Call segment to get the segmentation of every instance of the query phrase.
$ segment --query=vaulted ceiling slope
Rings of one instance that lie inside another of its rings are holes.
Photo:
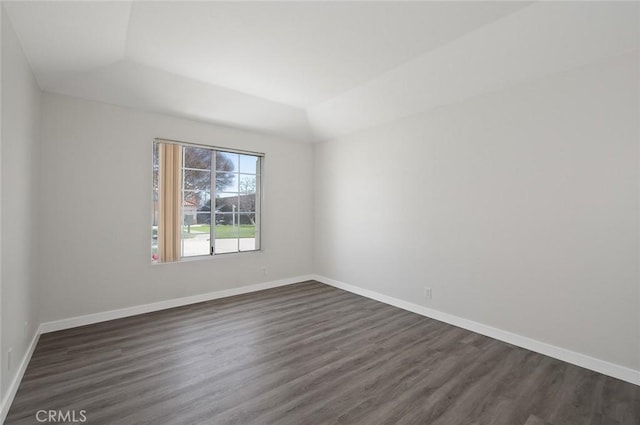
[[[281,135],[299,141],[326,140],[445,104],[639,48],[639,6],[636,2],[583,3],[547,2],[298,2],[3,2],[42,90],[140,109],[165,113]]]

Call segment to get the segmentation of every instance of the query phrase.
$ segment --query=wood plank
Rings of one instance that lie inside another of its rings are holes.
[[[640,387],[325,285],[312,281],[42,335],[6,420],[7,425],[34,424],[37,410],[85,410],[89,424],[272,424],[285,425],[342,424],[517,425],[640,424]]]

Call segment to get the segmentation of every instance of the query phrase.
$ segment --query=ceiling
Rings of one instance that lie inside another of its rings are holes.
[[[537,4],[510,2],[80,2],[2,2],[42,90],[272,133],[302,141],[325,140],[483,91],[495,89],[497,85],[528,78],[638,47],[638,5],[633,2],[621,7],[592,7],[581,4]],[[527,69],[517,66],[524,59]],[[585,42],[597,44],[585,48]]]

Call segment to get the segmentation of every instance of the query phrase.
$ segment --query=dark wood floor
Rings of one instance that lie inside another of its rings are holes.
[[[319,424],[538,425],[636,425],[640,424],[640,387],[362,297],[315,282],[299,284],[42,335],[7,418],[6,424],[35,424],[37,410],[86,411],[87,423],[115,425],[168,424],[256,424],[309,425]]]

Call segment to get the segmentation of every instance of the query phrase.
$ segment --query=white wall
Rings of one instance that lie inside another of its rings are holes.
[[[368,127],[391,123],[397,120],[435,107],[460,101],[572,68],[640,48],[640,3],[625,1],[536,1],[515,12],[442,45],[319,104],[313,105],[309,110],[309,120],[315,136],[323,140],[335,139]]]
[[[419,304],[634,369],[640,369],[639,207],[638,174],[639,112],[638,56],[637,52],[458,103],[315,146],[315,271],[320,275]],[[423,286],[433,287],[433,300],[427,301],[423,296]]]
[[[2,316],[3,312],[2,307],[2,251],[1,247],[2,233],[2,185],[0,180],[0,350],[2,350]],[[2,86],[1,82],[2,76],[2,56],[0,50],[0,178],[2,174],[2,104]],[[0,409],[4,409],[4,397],[5,391],[3,390],[4,380],[4,373],[2,364],[0,364]],[[0,4],[0,49],[2,42],[2,31],[4,16],[4,11],[2,6]],[[2,351],[0,351],[0,362],[2,361]],[[3,414],[0,410],[0,417],[1,419]]]
[[[14,378],[39,323],[37,292],[38,241],[39,187],[41,95],[6,13],[2,13],[2,70],[1,83],[2,87],[1,170],[2,211],[1,216],[2,237],[1,242],[1,346],[2,374],[1,395],[4,400],[9,384]],[[11,368],[7,370],[7,351],[12,348]]]
[[[274,137],[202,123],[45,93],[43,97],[43,119],[42,208],[40,218],[43,224],[39,237],[41,249],[41,313],[43,322],[269,281],[309,274],[312,270],[312,145],[289,142]],[[152,265],[150,261],[151,173],[151,146],[155,136],[195,143],[262,152],[266,153],[265,162],[262,252],[223,256],[197,261]],[[267,276],[263,275],[262,267],[267,267]]]

